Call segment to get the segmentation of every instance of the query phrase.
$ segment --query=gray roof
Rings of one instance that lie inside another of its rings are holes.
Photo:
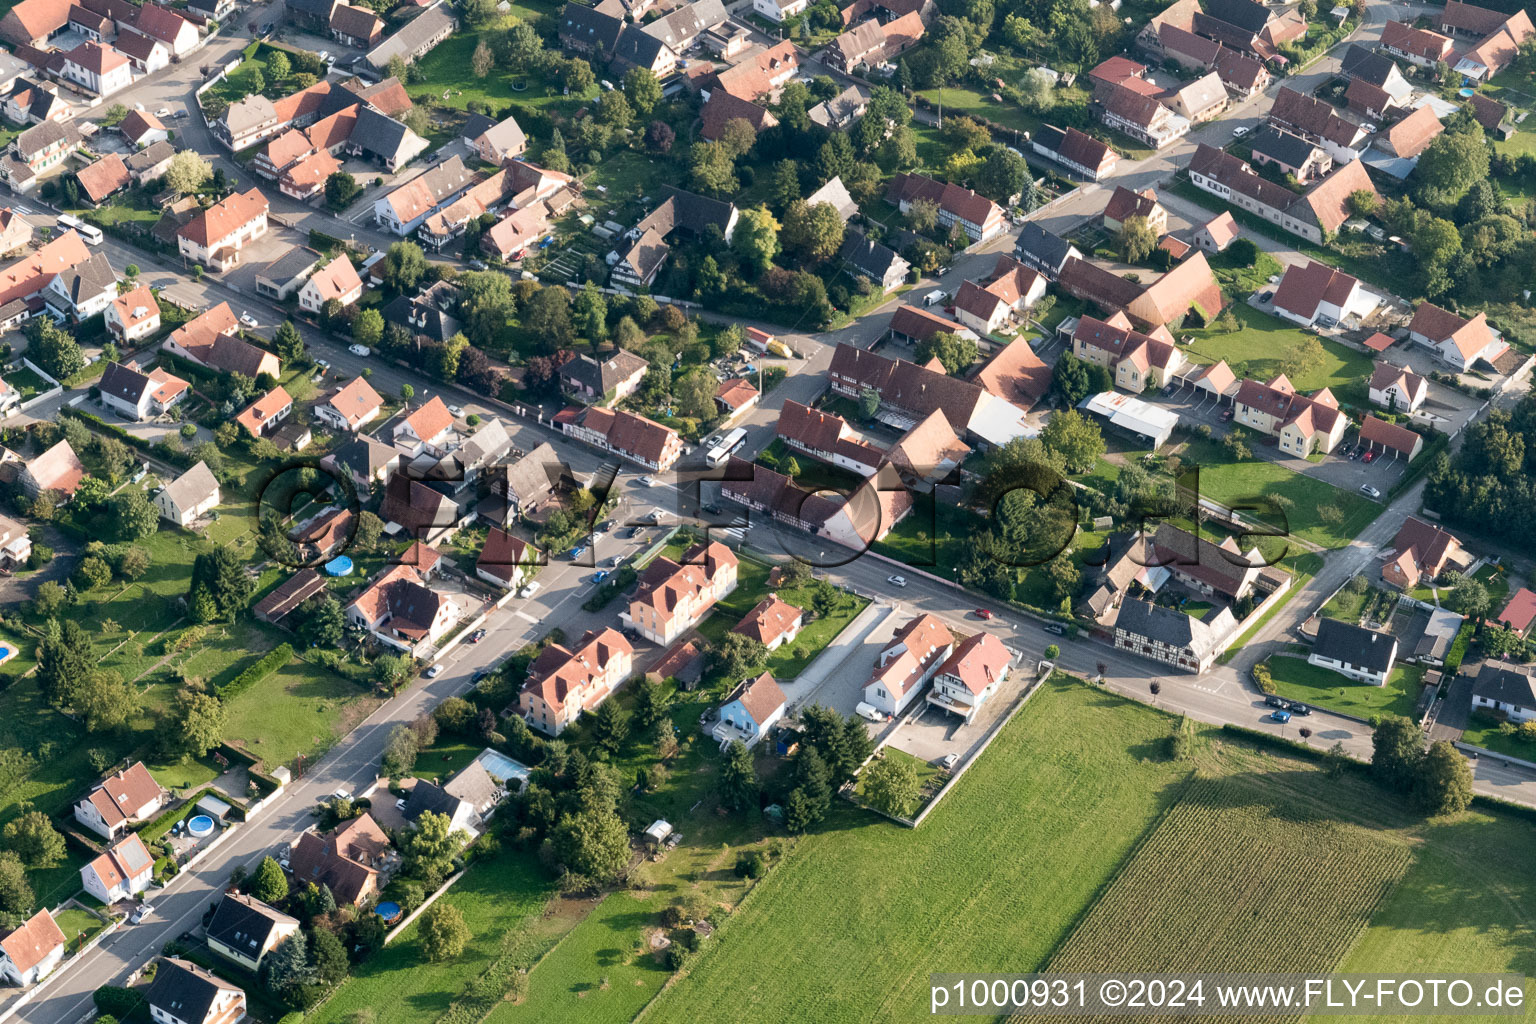
[[[158,1008],[179,1020],[201,1024],[207,1017],[220,989],[239,991],[235,986],[216,977],[212,973],[189,962],[174,958],[165,958],[160,963],[147,993],[147,1000],[151,1007]]]
[[[193,508],[218,490],[218,482],[205,462],[199,461],[165,487],[165,494],[180,509]]]
[[[721,0],[695,0],[695,2],[682,7],[644,26],[643,31],[667,44],[675,50],[682,48],[700,34],[725,22],[729,17]]]
[[[1277,160],[1293,167],[1302,167],[1316,148],[1312,143],[1295,134],[1282,131],[1271,125],[1266,125],[1253,134],[1249,141],[1251,152]]]
[[[285,284],[307,273],[314,268],[321,258],[320,254],[312,249],[302,246],[292,246],[278,258],[270,262],[259,272],[258,276],[278,284]]]
[[[672,49],[669,44],[646,30],[626,25],[619,35],[612,48],[613,56],[638,66],[649,68],[653,67],[664,52]]]
[[[207,939],[221,943],[231,949],[257,960],[273,929],[280,924],[298,924],[297,920],[252,897],[227,892],[218,905],[206,929]]]
[[[15,138],[13,145],[18,153],[24,158],[40,153],[50,146],[62,143],[67,146],[77,145],[83,140],[78,131],[71,125],[49,121],[33,126]]]
[[[667,185],[662,187],[663,198],[659,205],[636,226],[641,235],[648,228],[653,228],[664,238],[678,227],[699,235],[712,223],[725,232],[735,208],[731,202],[713,199]]]
[[[503,790],[479,761],[473,761],[452,778],[443,788],[447,794],[468,803],[478,811],[488,808],[496,802]]]
[[[1358,77],[1378,87],[1383,87],[1396,69],[1395,63],[1388,57],[1358,44],[1352,44],[1340,62],[1341,72],[1348,77]]]
[[[390,59],[397,55],[408,61],[412,59],[416,50],[432,37],[452,30],[457,20],[448,4],[439,0],[401,28],[367,54],[367,61],[377,68],[387,65]]]
[[[1270,13],[1264,5],[1250,0],[1205,0],[1204,9],[1208,15],[1256,34],[1262,30],[1268,22]]]
[[[104,395],[109,395],[132,404],[137,405],[144,394],[155,386],[151,378],[132,367],[115,362],[109,363],[98,384],[99,391]]]
[[[1161,642],[1177,648],[1189,648],[1198,652],[1208,650],[1214,641],[1210,629],[1204,623],[1181,611],[1128,597],[1123,603],[1115,627],[1134,635]]]
[[[174,156],[176,149],[169,141],[160,140],[153,143],[144,149],[128,156],[125,160],[125,164],[130,172],[137,173],[145,171]]]
[[[477,138],[496,123],[494,119],[480,113],[471,113],[468,118],[462,130],[463,137],[472,140]]]
[[[1029,221],[1024,225],[1016,243],[1015,252],[1022,256],[1029,256],[1038,266],[1047,267],[1053,272],[1058,271],[1066,261],[1071,251],[1070,243],[1040,226],[1037,222]]]
[[[1473,682],[1472,693],[1474,697],[1480,697],[1500,703],[1530,709],[1536,709],[1536,690],[1530,675],[1510,669],[1495,662],[1485,662]]]
[[[858,230],[848,230],[839,254],[840,258],[856,269],[878,280],[883,280],[890,268],[897,262],[905,262],[896,252],[882,244],[869,238]]]
[[[564,364],[559,371],[561,377],[574,381],[599,394],[606,394],[638,371],[642,371],[649,365],[644,358],[622,349],[600,363],[594,357],[583,355]]]
[[[521,458],[505,466],[505,474],[508,497],[521,503],[545,496],[557,487],[564,470],[558,454],[550,443],[545,442]]]
[[[1397,642],[1392,636],[1333,619],[1324,618],[1319,621],[1317,635],[1311,652],[1318,656],[1345,663],[1355,667],[1379,673],[1387,671],[1392,665],[1396,652]]]
[[[337,1],[338,0],[285,0],[285,5],[289,10],[307,14],[319,18],[328,20]]]
[[[336,463],[363,477],[371,477],[378,469],[391,463],[399,454],[392,446],[384,444],[366,435],[362,435],[336,449],[332,455]]]
[[[437,341],[446,341],[459,331],[460,325],[456,319],[418,297],[399,296],[384,307],[383,315],[386,322],[400,325],[416,335],[422,335]]]
[[[105,253],[95,251],[88,260],[59,275],[63,279],[70,301],[77,304],[84,299],[99,295],[104,291],[115,290],[117,275]]]
[[[370,106],[365,106],[359,111],[356,123],[348,140],[348,145],[360,147],[368,153],[390,160],[396,159],[405,148],[407,141],[414,133],[401,122],[388,117]]]
[[[406,806],[402,812],[407,821],[415,822],[427,811],[452,817],[464,801],[450,794],[443,788],[432,782],[418,779],[409,796]]]
[[[560,17],[559,33],[561,38],[588,47],[600,47],[612,53],[625,26],[622,18],[576,2],[568,2]]]

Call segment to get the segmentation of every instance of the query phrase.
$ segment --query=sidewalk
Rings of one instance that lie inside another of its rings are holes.
[[[791,707],[801,707],[814,703],[813,699],[827,681],[858,649],[866,638],[898,610],[894,607],[872,602],[828,645],[798,677],[790,681],[779,680],[779,685],[785,693]]]

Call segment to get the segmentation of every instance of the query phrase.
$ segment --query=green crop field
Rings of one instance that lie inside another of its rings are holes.
[[[687,978],[665,990],[642,1017],[647,1022],[814,1020],[819,1022],[909,1020],[927,1012],[926,989],[930,970],[1026,971],[1044,959],[1147,828],[1176,798],[1189,769],[1149,755],[1170,731],[1168,717],[1060,677],[1037,694],[918,830],[907,830],[842,804],[744,899]]]
[[[1178,804],[1158,825],[1044,969],[1049,973],[1224,971],[1326,973],[1348,950],[1382,900],[1408,868],[1412,853],[1401,837],[1334,820],[1314,810],[1275,807],[1275,797],[1262,776],[1226,775],[1192,781]],[[1029,1014],[1017,1020],[1046,1020]]]

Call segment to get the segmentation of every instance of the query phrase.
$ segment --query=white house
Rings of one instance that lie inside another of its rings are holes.
[[[382,409],[383,400],[365,379],[359,376],[338,390],[313,408],[314,416],[329,427],[341,431],[355,433],[378,416]]]
[[[370,632],[382,643],[408,653],[434,645],[443,638],[459,618],[460,607],[448,594],[436,591],[424,585],[423,579],[414,566],[402,563],[392,566],[345,608],[345,614],[349,623]]]
[[[439,458],[447,453],[446,445],[454,434],[454,418],[440,397],[435,396],[392,427],[391,438],[397,446],[405,450],[414,457],[424,453]]]
[[[787,20],[798,16],[809,8],[809,0],[753,0],[753,11],[768,20],[776,24],[781,24]]]
[[[1329,669],[1357,681],[1384,687],[1394,665],[1398,648],[1397,640],[1390,635],[1336,620],[1324,618],[1320,620],[1316,641],[1307,659],[1309,664]]]
[[[205,462],[201,460],[169,484],[165,485],[152,499],[161,517],[174,524],[185,528],[220,504],[221,498],[219,483]]]
[[[760,741],[785,714],[787,698],[770,673],[765,672],[755,680],[745,681],[739,685],[719,712],[720,717],[711,734],[722,746],[738,740],[750,748]]]
[[[304,283],[299,292],[299,303],[302,308],[313,313],[319,313],[327,302],[334,299],[344,307],[354,304],[361,296],[364,289],[363,283],[347,256],[338,257],[316,272]]]
[[[954,648],[954,638],[941,620],[930,614],[924,614],[908,622],[899,630],[880,652],[873,672],[863,688],[863,701],[891,717],[900,714],[913,702]]]
[[[1509,349],[1488,322],[1485,313],[1479,312],[1469,320],[1426,301],[1418,306],[1409,326],[1409,340],[1435,351],[1438,357],[1464,373],[1480,359],[1491,362]]]
[[[153,778],[142,762],[136,762],[129,767],[105,779],[74,807],[74,816],[81,825],[110,840],[117,838],[133,824],[147,819],[156,813],[164,802],[165,792]]]
[[[136,832],[131,832],[80,870],[82,885],[88,893],[108,905],[135,896],[148,888],[153,876],[154,859]]]
[[[65,78],[98,95],[105,96],[127,87],[132,82],[132,65],[128,57],[112,47],[88,40],[63,55],[60,74]]]
[[[41,909],[28,920],[0,939],[0,979],[12,985],[25,987],[35,983],[53,971],[62,961],[66,951],[65,937],[47,909]]]
[[[235,193],[220,202],[197,214],[177,231],[179,253],[188,260],[207,264],[213,269],[222,271],[238,263],[244,245],[267,234],[269,202],[259,190],[251,187],[246,193]]]
[[[52,277],[43,293],[43,298],[49,309],[78,323],[108,309],[117,295],[117,275],[105,253],[95,252],[84,262],[66,269]]]
[[[1533,685],[1531,676],[1491,661],[1485,663],[1473,683],[1472,703],[1474,708],[1503,713],[1510,721],[1518,723],[1536,719],[1536,689]]]
[[[106,308],[105,322],[112,334],[123,342],[134,342],[155,332],[161,325],[161,312],[154,294],[147,285],[141,285],[113,299]]]
[[[300,924],[298,920],[271,907],[259,900],[236,892],[226,892],[206,927],[206,940],[211,950],[254,973],[258,971],[265,955],[299,930]]]
[[[532,545],[498,527],[491,527],[475,565],[477,577],[504,590],[517,589],[530,579],[537,570],[539,553]]]
[[[246,1016],[246,997],[242,989],[187,961],[174,958],[161,959],[147,994],[150,1016],[158,1024],[237,1024]]]
[[[141,422],[162,414],[186,397],[190,390],[190,383],[157,367],[145,373],[131,366],[118,363],[109,363],[97,386],[101,401],[105,406],[124,418]]]
[[[1321,321],[1326,327],[1344,323],[1350,317],[1365,318],[1382,303],[1379,296],[1363,288],[1357,278],[1315,261],[1310,261],[1305,265],[1291,265],[1274,293],[1273,301],[1276,314],[1307,327]]]
[[[958,715],[967,722],[971,721],[979,710],[995,693],[1007,676],[1014,654],[991,633],[978,633],[966,638],[958,644],[936,673],[933,687],[927,696],[927,701],[942,710]]]
[[[1414,372],[1409,364],[1400,367],[1384,362],[1377,362],[1369,384],[1369,401],[1379,407],[1404,412],[1413,412],[1418,410],[1427,398],[1427,380]]]

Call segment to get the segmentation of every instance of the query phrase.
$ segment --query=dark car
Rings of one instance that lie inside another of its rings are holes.
[[[1312,709],[1303,703],[1299,702],[1292,702],[1286,707],[1292,714],[1304,716],[1312,714]]]
[[[1224,421],[1232,419],[1235,411],[1229,407],[1222,412],[1221,419]]]
[[[480,669],[475,672],[472,677],[472,684],[477,684],[489,675],[490,675],[490,670],[486,669]]]
[[[1285,709],[1289,707],[1289,702],[1277,696],[1270,695],[1266,698],[1265,702],[1266,706],[1276,708]]]
[[[723,515],[723,510],[719,505],[711,503],[703,505],[702,510],[711,515]]]
[[[1259,301],[1265,303],[1269,302],[1273,299],[1274,293],[1271,291],[1264,291],[1259,297]]]

